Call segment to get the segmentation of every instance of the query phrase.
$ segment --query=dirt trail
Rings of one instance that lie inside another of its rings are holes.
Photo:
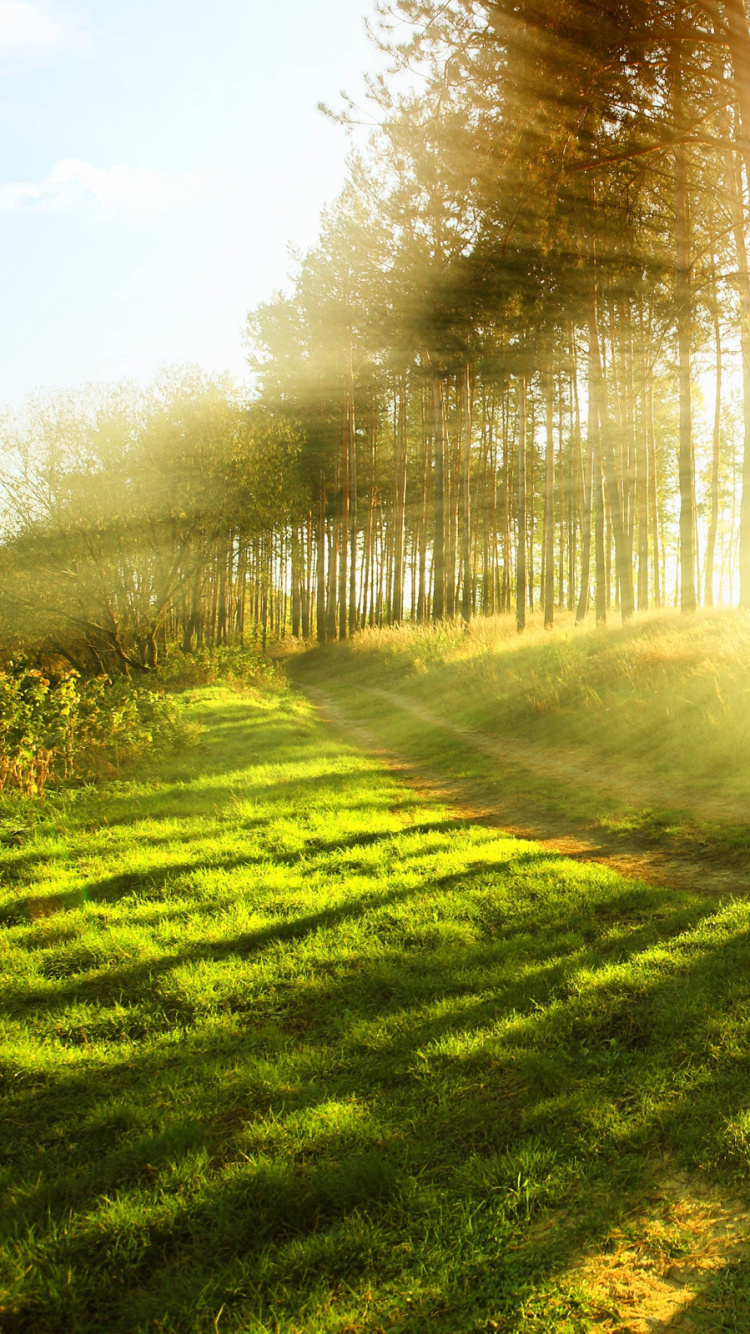
[[[570,858],[605,864],[626,877],[637,878],[653,884],[715,895],[750,894],[750,872],[708,856],[703,859],[607,834],[599,828],[583,828],[575,833],[552,816],[519,807],[518,801],[505,802],[476,782],[446,779],[388,749],[371,727],[350,717],[330,694],[316,687],[305,686],[305,692],[324,717],[358,745],[382,759],[411,786],[452,806],[460,815],[534,841]],[[449,732],[474,749],[570,787],[581,784],[628,799],[634,793],[618,775],[591,770],[591,761],[578,754],[560,760],[538,747],[489,738],[439,716],[408,696],[373,688],[366,692],[417,718],[427,726]],[[700,811],[706,818],[741,819],[748,816],[727,808],[707,805]],[[651,785],[653,796],[639,784],[638,796],[665,806],[664,786]]]
[[[606,1249],[587,1254],[566,1275],[575,1286],[582,1287],[597,1306],[596,1326],[604,1334],[656,1334],[662,1332],[708,1328],[701,1299],[726,1266],[748,1259],[750,1215],[743,1200],[686,1173],[667,1171],[655,1177],[654,1189],[626,1228],[609,1236]]]
[[[551,778],[568,786],[576,783],[631,802],[634,796],[633,781],[582,750],[566,749],[564,756],[555,755],[537,744],[489,737],[446,719],[405,694],[369,687],[367,692],[410,714],[430,727],[450,732],[476,749],[501,761],[516,764],[540,777]],[[722,822],[747,822],[748,807],[727,800],[713,801],[672,783],[667,785],[663,778],[653,782],[638,776],[637,800],[641,803],[651,803],[660,808],[669,807],[681,811],[689,811],[698,819]]]

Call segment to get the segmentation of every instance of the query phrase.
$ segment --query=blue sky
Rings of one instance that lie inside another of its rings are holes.
[[[336,196],[344,179],[347,136],[316,112],[318,100],[336,104],[339,90],[361,93],[361,72],[375,62],[363,28],[369,0],[71,0],[0,0],[0,278],[0,400],[12,400],[39,386],[148,375],[162,362],[198,361],[206,367],[243,372],[240,328],[247,310],[282,284],[289,269],[288,244],[304,247],[314,241],[321,207]]]

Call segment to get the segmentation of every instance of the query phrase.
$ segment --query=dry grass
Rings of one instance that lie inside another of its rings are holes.
[[[750,614],[725,610],[685,618],[672,613],[644,615],[625,627],[575,629],[572,616],[564,615],[553,633],[545,632],[540,618],[533,618],[527,633],[519,637],[512,617],[479,618],[469,626],[407,627],[364,632],[347,645],[316,654],[317,671],[351,684],[402,685],[413,697],[488,735],[514,736],[552,747],[581,747],[597,757],[626,767],[636,783],[638,772],[670,779],[679,776],[680,784],[722,792],[733,798],[750,796]]]
[[[596,1326],[605,1334],[654,1334],[679,1329],[686,1334],[697,1328],[699,1318],[703,1328],[711,1306],[711,1287],[729,1266],[746,1260],[750,1252],[750,1218],[745,1201],[725,1189],[721,1191],[700,1178],[668,1167],[656,1176],[652,1194],[625,1224],[611,1233],[604,1247],[593,1251],[572,1267],[568,1275],[572,1291],[579,1287],[597,1308]]]

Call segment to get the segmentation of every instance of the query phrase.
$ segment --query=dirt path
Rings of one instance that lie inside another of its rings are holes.
[[[410,714],[428,726],[451,733],[477,750],[503,762],[516,764],[540,777],[550,778],[567,786],[582,785],[627,802],[634,798],[633,780],[582,750],[567,749],[562,757],[537,744],[489,737],[446,719],[405,694],[370,687],[366,693],[385,700],[393,707]],[[660,808],[670,807],[677,811],[689,811],[699,820],[723,822],[747,822],[748,807],[727,800],[713,801],[672,783],[667,785],[662,777],[652,782],[639,774],[637,781],[637,800],[643,804],[650,803]]]
[[[588,1253],[566,1275],[574,1286],[582,1287],[598,1308],[594,1323],[604,1334],[662,1334],[712,1329],[705,1316],[712,1308],[709,1289],[728,1265],[748,1260],[750,1214],[743,1199],[682,1172],[670,1171],[668,1166],[655,1174],[653,1191],[631,1218],[629,1227],[610,1235],[605,1249]]]
[[[605,864],[626,877],[641,879],[653,884],[724,896],[750,893],[750,872],[708,856],[703,859],[607,834],[599,828],[581,828],[574,833],[558,819],[520,807],[517,800],[505,802],[478,783],[446,779],[384,747],[375,730],[349,716],[329,693],[307,685],[304,690],[324,718],[354,742],[399,772],[403,780],[416,789],[450,804],[460,815],[534,841],[568,857]],[[427,727],[448,732],[470,747],[505,763],[510,762],[538,776],[550,778],[569,787],[581,783],[627,800],[633,792],[623,780],[610,772],[592,772],[590,759],[578,754],[559,759],[536,747],[490,738],[444,719],[405,695],[373,688],[365,692],[385,701],[392,707],[410,713]],[[725,806],[706,806],[700,812],[708,818],[740,819],[738,812],[728,813]],[[638,797],[664,804],[664,787],[652,785],[653,795],[639,784]]]

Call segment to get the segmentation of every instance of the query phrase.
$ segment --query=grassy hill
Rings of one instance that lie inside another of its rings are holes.
[[[604,1273],[650,1283],[670,1317],[689,1308],[695,1330],[747,1329],[750,1318],[750,1267],[740,1243],[750,1150],[750,905],[650,887],[468,821],[320,722],[305,699],[283,690],[259,694],[211,688],[190,695],[189,712],[203,729],[200,747],[143,768],[130,778],[28,804],[24,832],[0,849],[0,1192],[0,1328],[13,1334],[47,1334],[378,1331],[576,1331],[621,1329],[629,1311]],[[555,652],[563,666],[534,689],[550,699],[573,657],[621,661],[629,636],[503,648],[500,640],[399,634],[325,656],[350,679],[389,681],[481,724],[483,701],[469,697],[466,681],[498,682],[488,707],[500,728],[523,716],[538,737],[546,717],[523,699],[521,668]],[[551,713],[572,736],[580,706],[569,701]],[[611,689],[614,713],[634,686],[625,677]],[[705,683],[697,648],[688,675],[698,693]],[[505,679],[517,681],[515,704],[502,699]],[[721,620],[704,631],[721,643]]]
[[[475,621],[469,627],[405,628],[366,633],[347,644],[314,651],[292,661],[293,674],[301,681],[325,685],[359,718],[374,724],[385,742],[450,773],[496,782],[505,799],[513,792],[570,820],[582,819],[614,829],[676,839],[746,857],[750,849],[746,814],[750,806],[750,614],[719,610],[686,619],[674,613],[641,617],[627,627],[575,629],[570,616],[562,616],[554,633],[545,632],[538,618],[520,638],[510,617]],[[496,753],[504,765],[477,763],[471,746],[455,747],[456,725],[503,744]],[[433,712],[431,727],[417,726],[403,706],[410,703]],[[453,738],[441,732],[440,723],[454,729]]]

